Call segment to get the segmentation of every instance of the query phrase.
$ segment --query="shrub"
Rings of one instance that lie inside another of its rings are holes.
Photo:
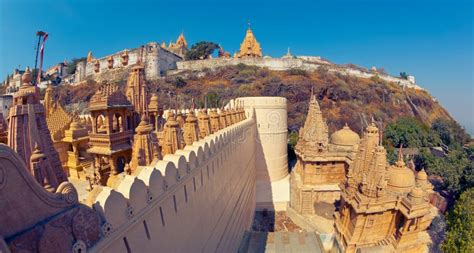
[[[288,70],[287,69],[287,74],[290,75],[297,76],[301,76],[308,77],[308,72],[302,69],[296,68],[292,68]]]
[[[180,76],[176,77],[173,83],[174,84],[176,88],[184,88],[182,87],[186,86],[187,82],[181,77]]]

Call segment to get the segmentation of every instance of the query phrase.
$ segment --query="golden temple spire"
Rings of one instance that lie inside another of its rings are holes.
[[[87,57],[87,63],[92,62],[94,59],[93,55],[91,51],[89,51]]]
[[[237,55],[237,58],[261,58],[262,56],[262,51],[260,45],[256,39],[250,26],[250,22],[248,22],[248,30],[247,28],[246,34],[243,41],[240,46],[240,50]]]
[[[187,115],[186,120],[184,127],[184,139],[185,145],[192,145],[192,143],[199,140],[200,130],[199,131],[198,121],[194,114],[194,110],[192,108]]]
[[[180,138],[179,131],[179,123],[176,121],[174,112],[171,110],[168,111],[168,116],[167,121],[165,124],[163,138],[163,143],[162,152],[163,156],[167,155],[168,154],[174,154],[177,150],[181,148],[181,144],[182,142]]]

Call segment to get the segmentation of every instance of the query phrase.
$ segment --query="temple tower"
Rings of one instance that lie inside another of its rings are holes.
[[[228,125],[227,121],[226,120],[226,115],[225,108],[223,108],[220,110],[219,117],[219,123],[222,128],[226,128]]]
[[[195,142],[199,140],[200,131],[199,130],[198,121],[194,114],[194,110],[190,110],[186,118],[186,122],[184,126],[184,141],[186,145],[191,145]]]
[[[89,142],[88,130],[82,125],[76,116],[73,121],[70,125],[69,129],[64,132],[64,137],[62,140],[69,148],[67,152],[67,161],[66,165],[69,172],[69,176],[80,179],[85,179],[84,170],[89,165],[93,162],[93,158],[91,154],[87,153]]]
[[[68,180],[64,172],[58,154],[54,148],[46,121],[44,108],[39,99],[39,88],[31,84],[32,76],[28,67],[22,77],[22,85],[19,90],[14,95],[14,99],[12,107],[10,108],[8,140],[8,145],[20,155],[26,164],[31,173],[38,179],[43,179],[47,180],[50,187],[54,190],[62,182]],[[35,175],[36,172],[30,162],[30,158],[35,149],[35,144],[44,156],[41,161],[42,171],[42,176]],[[44,183],[43,181],[39,181],[40,185]]]
[[[149,124],[147,120],[145,115],[142,115],[141,121],[137,128],[135,129],[136,133],[134,137],[132,157],[130,164],[131,173],[133,174],[139,166],[145,166],[150,165],[153,161],[161,158],[157,141],[155,137],[152,133],[153,128],[152,124]]]
[[[200,137],[201,139],[211,134],[211,130],[210,121],[209,115],[207,113],[207,109],[204,109],[200,111],[198,115],[198,123],[200,131]]]
[[[429,183],[423,180],[424,176],[422,173],[417,184],[413,171],[408,168],[403,161],[402,150],[399,150],[399,159],[394,165],[388,166],[385,148],[379,144],[378,129],[373,122],[367,128],[358,150],[355,160],[348,170],[346,183],[340,185],[342,189],[341,198],[341,208],[335,215],[335,226],[337,236],[342,247],[345,252],[357,252],[361,249],[370,249],[377,246],[384,252],[425,252],[427,245],[430,240],[426,231],[432,220],[436,211],[434,207],[430,205],[428,197],[430,187],[423,188],[420,186]]]
[[[168,154],[174,154],[177,150],[182,148],[182,145],[183,141],[181,140],[179,124],[176,120],[175,117],[174,113],[171,109],[169,112],[168,110],[168,116],[167,121],[164,128],[163,135],[162,155],[164,156]]]
[[[347,126],[331,135],[331,141],[329,141],[328,127],[315,96],[312,94],[309,104],[308,113],[304,125],[300,130],[298,143],[296,144],[295,151],[297,158],[297,162],[294,169],[291,173],[291,185],[290,208],[301,214],[308,215],[317,215],[328,220],[332,220],[332,212],[336,209],[335,205],[336,201],[340,199],[340,189],[339,185],[345,181],[346,173],[352,161],[355,149],[359,143],[360,137]]]
[[[92,117],[92,131],[90,134],[90,147],[87,151],[95,156],[94,164],[101,176],[102,184],[113,185],[113,181],[115,176],[124,171],[125,164],[130,162],[132,149],[131,144],[133,136],[132,123],[132,116],[130,111],[132,107],[126,96],[121,93],[116,85],[107,84],[103,84],[99,89],[92,97],[88,109]],[[103,124],[102,128],[97,124],[102,120]]]
[[[237,58],[261,58],[262,56],[262,51],[260,45],[256,39],[249,25],[245,36],[243,41],[240,46],[240,50],[237,55]]]
[[[174,43],[170,43],[167,49],[172,52],[183,58],[184,58],[186,54],[189,50],[188,48],[188,44],[186,40],[183,32],[182,32]]]
[[[137,66],[133,67],[131,71],[127,81],[126,96],[132,105],[134,112],[134,126],[139,125],[141,115],[146,114],[148,109],[148,103],[146,87],[145,76],[144,72],[144,68],[140,62]]]
[[[158,97],[156,94],[153,94],[150,100],[150,102],[148,108],[149,122],[153,125],[154,131],[160,132],[163,131],[163,128],[166,121],[163,117],[163,108],[159,106]]]
[[[211,132],[214,133],[220,130],[221,128],[219,120],[219,114],[218,114],[216,109],[211,109],[210,112],[210,118]]]

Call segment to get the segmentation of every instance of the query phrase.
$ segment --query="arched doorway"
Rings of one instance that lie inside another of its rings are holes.
[[[124,171],[124,166],[125,168],[126,161],[125,157],[121,156],[119,157],[118,157],[116,161],[117,167],[117,172],[120,173]]]

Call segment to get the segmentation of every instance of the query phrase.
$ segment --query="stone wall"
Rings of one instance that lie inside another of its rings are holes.
[[[131,69],[140,59],[145,65],[145,73],[147,80],[154,80],[158,78],[170,69],[176,69],[176,62],[182,59],[175,54],[165,49],[161,48],[159,44],[155,42],[151,42],[141,47],[136,48],[128,51],[128,61],[127,65],[122,65],[122,54],[126,51],[123,50],[111,55],[96,59],[90,62],[80,62],[77,66],[76,72],[74,76],[74,82],[79,82],[86,79],[93,79],[100,82],[102,80],[110,80],[110,78],[120,78],[128,76],[128,73]],[[97,59],[100,65],[99,72],[95,72],[95,65]],[[109,57],[113,57],[113,65],[110,69],[108,62]]]
[[[105,187],[96,198],[96,202],[93,206],[110,225],[112,232],[89,252],[236,252],[245,231],[250,228],[255,208],[255,141],[256,131],[254,117],[245,120],[211,135],[172,155],[165,156],[163,160],[152,166],[144,167],[137,176],[126,176],[116,190]]]
[[[301,56],[294,58],[218,58],[202,60],[186,61],[177,62],[177,72],[185,70],[200,71],[204,69],[213,69],[221,67],[243,64],[261,67],[265,67],[271,70],[282,71],[296,68],[311,71],[316,70],[322,66],[328,69],[328,71],[340,73],[340,74],[353,76],[361,78],[370,78],[376,76],[388,82],[393,82],[402,86],[415,89],[424,89],[414,83],[414,77],[412,77],[408,80],[384,74],[368,72],[353,68],[339,66],[320,59],[319,57]]]
[[[9,114],[9,110],[13,102],[13,96],[11,95],[0,95],[0,113],[2,113],[5,120],[7,119]]]

